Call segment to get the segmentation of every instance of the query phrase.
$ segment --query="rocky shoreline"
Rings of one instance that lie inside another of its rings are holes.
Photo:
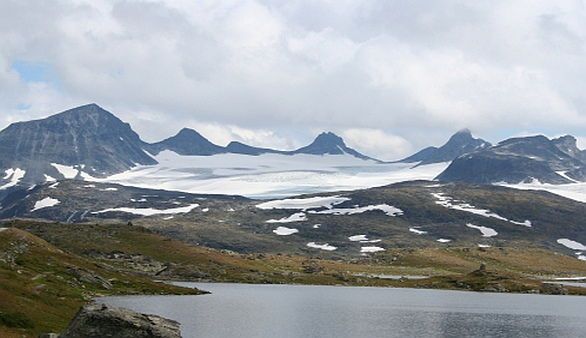
[[[128,338],[181,338],[180,323],[155,315],[138,313],[130,310],[93,302],[82,307],[71,322],[68,327],[62,334],[52,333],[41,334],[39,338],[101,338],[105,337]]]

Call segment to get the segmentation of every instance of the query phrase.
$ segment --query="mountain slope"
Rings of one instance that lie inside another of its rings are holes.
[[[167,284],[157,283],[145,277],[123,272],[107,264],[63,250],[26,231],[11,227],[0,230],[0,300],[0,336],[4,337],[15,332],[14,337],[38,337],[41,332],[58,332],[65,328],[80,306],[96,296],[131,294],[199,294],[198,290],[181,288]],[[47,226],[42,230],[47,232]]]
[[[561,184],[573,182],[566,177],[581,179],[581,173],[586,165],[579,157],[581,153],[568,138],[550,140],[544,136],[537,136],[513,138],[500,142],[498,145],[462,156],[454,160],[447,169],[438,176],[439,181],[462,182],[485,184],[500,182],[515,183],[532,181],[536,179],[543,183]]]
[[[138,164],[153,164],[157,163],[143,149],[145,145],[131,127],[107,111],[93,103],[68,110],[41,120],[14,123],[0,132],[0,171],[5,172],[4,181],[14,180],[14,174],[9,175],[19,169],[25,172],[20,181],[24,183],[38,183],[53,178],[58,179],[79,175],[81,170],[92,176],[101,177],[126,170]]]
[[[321,254],[337,257],[360,257],[364,250],[387,250],[405,247],[437,247],[486,245],[523,248],[536,246],[575,255],[556,241],[564,238],[586,244],[586,229],[582,221],[586,210],[586,204],[574,201],[545,192],[520,190],[491,186],[472,186],[464,184],[439,184],[427,181],[401,183],[383,187],[360,190],[315,194],[267,202],[231,196],[211,195],[196,195],[169,191],[151,190],[97,183],[91,186],[76,180],[61,181],[57,186],[46,184],[13,197],[9,196],[10,203],[3,205],[1,217],[49,219],[54,221],[92,224],[118,220],[144,226],[178,239],[211,247],[245,253],[259,252],[288,253],[307,255]],[[60,202],[37,209],[37,202],[55,199]]]
[[[188,128],[183,128],[179,133],[174,136],[159,142],[149,145],[148,148],[153,154],[157,154],[164,150],[170,150],[180,155],[197,156],[205,156],[217,154],[226,152],[224,148],[211,142],[196,131]]]
[[[401,162],[410,163],[419,162],[421,165],[434,163],[447,162],[451,161],[460,156],[471,152],[486,148],[491,146],[491,144],[485,140],[474,138],[469,129],[463,129],[452,135],[448,141],[441,147],[428,147],[400,161]]]
[[[229,153],[241,154],[248,155],[256,156],[267,153],[284,154],[288,153],[285,151],[281,151],[267,148],[263,148],[251,146],[237,141],[232,141],[225,147],[225,151]]]
[[[316,137],[312,143],[306,146],[287,153],[292,154],[301,154],[324,155],[342,155],[346,154],[365,160],[377,160],[362,154],[346,145],[343,139],[337,135],[331,132],[323,132]]]

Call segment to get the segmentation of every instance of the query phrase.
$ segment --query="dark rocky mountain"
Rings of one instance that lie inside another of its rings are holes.
[[[563,152],[571,156],[584,162],[586,162],[586,150],[580,150],[577,145],[577,141],[576,138],[570,135],[566,135],[552,140],[552,141],[557,148]]]
[[[212,143],[195,130],[184,128],[177,135],[153,144],[143,142],[130,126],[96,104],[89,104],[68,110],[44,119],[14,123],[0,132],[0,200],[18,185],[30,186],[36,184],[62,179],[81,178],[87,175],[95,177],[105,177],[125,171],[138,165],[153,165],[158,163],[150,154],[158,155],[162,150],[170,150],[181,155],[193,155],[202,156],[226,153],[257,155],[268,153],[291,155],[300,153],[321,155],[326,154],[348,154],[363,159],[371,159],[346,146],[343,140],[332,133],[321,133],[312,144],[294,151],[283,151],[250,146],[240,142],[231,142],[228,146],[224,147]]]
[[[5,180],[11,179],[9,172],[17,168],[26,172],[20,183],[32,183],[43,182],[47,179],[45,175],[58,179],[65,177],[52,163],[73,167],[84,172],[93,176],[100,177],[123,171],[139,164],[156,164],[155,160],[144,151],[145,144],[131,128],[129,124],[123,122],[109,112],[93,103],[68,110],[44,119],[12,124],[0,132],[0,172],[6,172]],[[0,176],[0,186],[2,181]]]
[[[262,154],[269,153],[286,154],[286,152],[284,151],[275,150],[267,148],[261,148],[252,146],[236,141],[232,141],[225,147],[225,151],[229,153],[243,154],[257,156]]]
[[[292,154],[301,154],[324,155],[328,154],[331,155],[339,155],[348,154],[364,160],[377,160],[362,154],[346,145],[343,139],[337,135],[331,132],[323,132],[317,136],[313,142],[307,146],[298,149],[287,153]]]
[[[406,163],[412,163],[419,162],[420,165],[444,162],[449,162],[462,155],[468,153],[478,150],[487,148],[491,146],[490,143],[482,139],[474,138],[469,129],[464,129],[451,136],[447,143],[440,147],[428,147],[400,161]]]
[[[183,128],[179,133],[174,136],[159,142],[152,144],[148,146],[149,151],[155,155],[164,150],[170,150],[180,155],[190,155],[207,156],[226,152],[225,148],[217,145],[211,142],[196,131],[188,128]]]
[[[583,173],[586,165],[582,160],[582,153],[576,146],[574,137],[568,136],[552,140],[540,135],[540,136],[523,137],[507,139],[492,147],[480,150],[461,156],[454,160],[446,170],[437,177],[440,181],[463,182],[485,184],[500,182],[514,183],[527,182],[536,179],[544,183],[560,184],[583,179]]]

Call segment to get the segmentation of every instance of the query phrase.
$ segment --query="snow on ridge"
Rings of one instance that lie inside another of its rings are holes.
[[[353,242],[368,243],[377,243],[383,241],[380,239],[371,240],[365,235],[352,235],[354,236],[349,236],[348,239]]]
[[[493,229],[488,227],[475,225],[471,223],[467,223],[466,225],[467,227],[479,230],[482,234],[482,237],[493,237],[497,235],[499,233]]]
[[[10,180],[9,182],[1,186],[0,185],[0,190],[6,189],[17,185],[22,179],[25,175],[26,171],[19,168],[14,169],[10,168],[10,169],[5,170],[5,176],[2,178],[5,180]]]
[[[350,200],[350,198],[337,196],[315,196],[317,197],[283,199],[270,201],[262,203],[256,205],[257,208],[265,210],[276,209],[292,209],[305,211],[309,209],[326,208],[330,209],[334,206]]]
[[[113,208],[105,209],[100,211],[92,212],[92,214],[98,214],[110,212],[122,212],[134,214],[143,216],[160,215],[167,215],[174,214],[187,213],[200,206],[197,204],[192,204],[188,206],[168,209],[141,208],[133,208],[125,207]]]
[[[381,247],[375,246],[364,246],[362,247],[361,248],[361,253],[374,253],[382,251],[385,251],[385,249]]]
[[[367,236],[365,235],[352,235],[354,236],[350,236],[347,238],[351,241],[363,241],[368,240]]]
[[[266,223],[283,223],[298,222],[307,221],[306,213],[300,212],[299,213],[295,213],[287,217],[286,217],[279,219],[271,219],[266,221]]]
[[[337,249],[337,247],[327,244],[329,243],[322,244],[318,244],[315,242],[310,242],[305,245],[308,247],[322,250],[329,251],[333,251]]]
[[[361,207],[347,208],[335,208],[318,211],[314,211],[310,210],[309,213],[314,214],[320,214],[343,215],[349,215],[360,214],[369,211],[373,211],[378,210],[384,212],[387,216],[394,217],[403,215],[403,210],[386,204],[380,204],[378,205],[370,205]]]
[[[445,193],[430,193],[436,199],[435,203],[449,209],[458,210],[489,218],[493,218],[514,224],[528,227],[532,227],[531,221],[527,220],[523,222],[514,221],[506,218],[495,213],[487,209],[481,209],[474,206],[468,203],[461,201],[454,200],[453,198],[445,195]]]
[[[36,202],[32,210],[30,211],[33,212],[42,209],[55,206],[56,205],[60,204],[60,201],[56,199],[50,197],[46,197],[46,198],[40,200]]]
[[[415,234],[420,235],[426,234],[429,232],[421,230],[420,230],[416,228],[411,227],[410,229],[409,227],[409,231],[415,233]]]
[[[51,167],[52,166],[66,179],[71,179],[75,178],[78,174],[79,170],[72,166],[68,166],[60,164],[55,163],[51,163]]]
[[[562,238],[557,240],[557,243],[562,245],[570,249],[575,250],[586,251],[586,246],[579,242],[565,238]]]
[[[276,228],[278,229],[273,230],[273,234],[274,233],[281,236],[286,236],[294,234],[299,232],[299,230],[295,228],[289,228],[281,226],[280,226]]]
[[[56,182],[57,180],[55,178],[48,175],[44,174],[45,182],[47,183]]]

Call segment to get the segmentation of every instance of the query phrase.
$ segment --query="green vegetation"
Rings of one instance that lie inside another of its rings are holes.
[[[32,234],[15,228],[11,228],[0,232],[0,303],[0,337],[15,335],[34,336],[42,332],[58,332],[64,328],[82,304],[97,296],[131,294],[199,294],[198,290],[187,289],[154,282],[150,279],[134,274],[125,273],[101,263],[65,252]]]
[[[378,254],[346,259],[332,259],[320,254],[307,255],[259,253],[245,254],[202,247],[167,237],[152,230],[129,224],[65,224],[30,221],[13,221],[2,225],[10,228],[0,233],[0,336],[7,337],[59,331],[63,329],[81,305],[94,297],[105,295],[136,294],[196,294],[200,291],[153,282],[154,279],[254,283],[284,283],[456,289],[497,292],[551,293],[586,294],[586,288],[558,288],[541,283],[541,279],[565,276],[586,275],[586,263],[569,256],[525,244],[523,248],[507,247],[434,247],[394,248]],[[432,277],[424,279],[387,279],[387,275],[400,276],[416,275]],[[484,263],[488,267],[480,273],[476,270]]]

